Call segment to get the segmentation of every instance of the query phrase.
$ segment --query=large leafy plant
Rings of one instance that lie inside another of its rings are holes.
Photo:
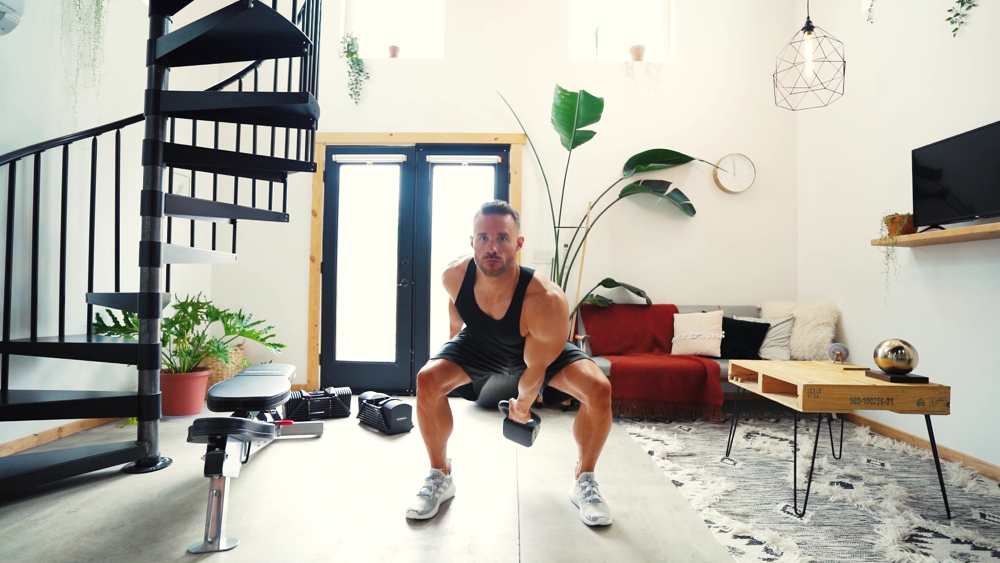
[[[501,96],[524,132],[541,171],[550,206],[556,252],[553,260],[550,279],[566,290],[572,269],[586,239],[595,225],[610,208],[627,197],[646,195],[667,200],[692,218],[697,212],[686,195],[669,181],[649,178],[635,179],[636,174],[659,171],[682,165],[696,160],[714,166],[706,161],[667,149],[651,149],[632,156],[624,164],[621,175],[591,203],[593,211],[597,213],[587,229],[583,228],[586,217],[581,218],[576,227],[562,227],[563,209],[570,162],[574,150],[595,137],[596,132],[585,128],[601,120],[605,101],[583,90],[578,92],[566,90],[556,84],[552,105],[551,122],[567,152],[566,164],[558,200],[558,214],[547,176],[530,136],[509,103]],[[591,294],[598,287],[610,288],[621,287],[651,303],[646,292],[632,285],[606,278],[585,294],[581,303],[587,302],[607,307],[614,302],[606,297]],[[617,192],[616,198],[598,211],[598,202],[624,181],[629,182]],[[569,229],[573,233],[563,255],[559,254],[561,231]],[[580,306],[578,302],[572,312]]]
[[[205,361],[214,358],[229,364],[229,352],[234,345],[233,341],[239,338],[257,341],[276,354],[286,345],[271,341],[273,326],[259,327],[266,321],[260,320],[254,321],[251,314],[244,313],[242,309],[236,312],[216,307],[200,293],[195,296],[176,301],[172,306],[175,311],[172,316],[164,318],[161,323],[161,347],[163,368],[169,373],[189,373],[202,370]],[[96,312],[93,328],[95,334],[138,339],[139,321],[136,313],[124,312],[120,321],[111,310],[106,310],[110,324],[105,322],[101,314]],[[223,337],[209,336],[209,329],[215,322],[222,325]]]

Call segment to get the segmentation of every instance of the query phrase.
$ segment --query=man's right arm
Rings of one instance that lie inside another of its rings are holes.
[[[463,327],[464,323],[453,300],[449,299],[449,321],[450,333],[449,340],[453,339]]]
[[[449,325],[450,333],[449,340],[454,338],[460,331],[464,324],[455,304],[464,276],[466,268],[462,266],[468,263],[469,257],[462,257],[451,262],[446,268],[442,275],[442,283],[446,292],[449,296]]]

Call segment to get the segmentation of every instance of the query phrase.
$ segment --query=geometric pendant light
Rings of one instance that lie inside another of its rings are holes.
[[[846,66],[843,43],[819,27],[813,24],[809,16],[809,4],[807,0],[807,18],[804,26],[777,55],[773,79],[776,106],[794,111],[822,107],[826,106],[843,96]]]

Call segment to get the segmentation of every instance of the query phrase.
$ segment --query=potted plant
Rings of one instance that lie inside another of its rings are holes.
[[[241,310],[234,312],[216,307],[200,294],[173,302],[174,314],[161,320],[161,340],[162,366],[161,375],[162,413],[167,416],[181,416],[201,413],[210,370],[205,367],[207,362],[214,358],[228,364],[234,340],[240,337],[258,342],[277,355],[285,345],[271,341],[273,326],[259,327],[265,321],[252,319],[252,315]],[[120,321],[111,310],[106,310],[111,324],[106,323],[100,313],[96,314],[93,326],[94,334],[138,339],[139,322],[136,313],[124,312]],[[219,322],[223,336],[209,336],[209,328]]]
[[[913,222],[913,218],[912,214],[899,214],[891,213],[885,215],[882,219],[885,224],[887,237],[896,237],[916,233],[916,228]]]

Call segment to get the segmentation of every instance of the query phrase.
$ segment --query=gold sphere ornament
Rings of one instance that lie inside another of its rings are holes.
[[[876,346],[873,354],[876,365],[883,371],[888,374],[904,375],[910,373],[917,366],[919,359],[916,349],[909,343],[900,339],[887,339]]]

